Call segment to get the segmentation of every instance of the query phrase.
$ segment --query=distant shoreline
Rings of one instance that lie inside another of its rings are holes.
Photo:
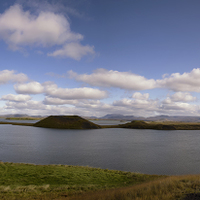
[[[123,124],[113,125],[97,125],[101,128],[120,128],[139,129],[145,129],[162,130],[200,130],[200,123],[198,122],[177,122],[173,121],[169,122],[147,122],[140,120],[134,120],[134,121]],[[35,126],[35,123],[31,123],[11,122],[0,122],[0,124],[20,125],[25,126]],[[70,127],[68,128],[62,128],[62,127],[59,129],[71,129]],[[16,118],[10,118],[11,120],[15,119],[16,121]],[[28,122],[28,119],[23,118],[23,120],[27,120]],[[76,126],[72,128],[75,129],[77,129],[76,128]],[[22,118],[21,118],[17,120],[22,120]],[[88,122],[90,121],[88,120],[87,120]],[[78,129],[80,129],[81,128],[77,128]],[[87,129],[86,127],[85,129]]]
[[[40,118],[28,117],[8,117],[4,119],[7,120],[40,120],[44,118]]]

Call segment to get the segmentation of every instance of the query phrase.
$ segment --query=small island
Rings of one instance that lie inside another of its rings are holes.
[[[76,116],[50,116],[35,123],[33,126],[38,127],[48,128],[65,129],[97,129],[101,128],[101,126],[91,122],[90,121],[83,118],[75,115]]]

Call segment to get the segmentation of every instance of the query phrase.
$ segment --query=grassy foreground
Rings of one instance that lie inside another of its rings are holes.
[[[200,175],[189,175],[187,176],[172,176],[165,178],[156,180],[149,182],[127,187],[125,188],[113,189],[102,192],[86,193],[82,195],[72,197],[67,200],[77,200],[81,199],[92,200],[195,200],[200,199]]]
[[[80,199],[93,200],[170,200],[188,200],[187,196],[191,196],[195,194],[200,196],[200,175],[176,176],[167,176],[149,175],[113,170],[85,167],[62,165],[42,165],[7,163],[0,162],[0,199],[10,200],[27,199],[31,200],[35,199],[40,200],[50,200],[54,199],[63,200],[76,200]]]
[[[38,165],[28,164],[6,163],[0,162],[0,199],[4,199],[8,200],[13,199],[67,199],[71,198],[75,195],[81,195],[88,192],[101,191],[105,191],[114,188],[118,188],[125,187],[157,179],[165,176],[151,175],[147,175],[135,173],[125,172],[114,170],[101,169],[97,168],[85,167],[62,165]],[[79,196],[76,198],[83,199]]]

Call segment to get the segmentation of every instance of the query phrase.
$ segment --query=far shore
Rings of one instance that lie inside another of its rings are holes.
[[[100,125],[94,124],[100,127],[98,128],[120,128],[139,129],[145,129],[164,130],[200,130],[200,122],[185,122],[167,121],[150,121],[134,120],[134,121],[122,124],[114,125]],[[9,124],[13,125],[30,126],[35,126],[35,123],[27,123],[7,121],[2,121],[0,124]],[[22,119],[21,118],[17,120],[21,120],[28,120],[24,118]],[[76,129],[76,126],[74,126],[73,129]],[[11,119],[15,119],[16,121],[16,117]],[[71,129],[69,128],[64,128],[67,129]],[[61,128],[63,127],[59,127],[57,128]],[[87,120],[88,122],[90,121],[88,120]],[[86,127],[85,129],[87,129]]]

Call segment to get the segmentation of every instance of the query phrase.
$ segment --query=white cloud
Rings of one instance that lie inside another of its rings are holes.
[[[48,56],[58,57],[56,56],[63,57],[68,57],[72,58],[76,60],[80,60],[83,56],[90,54],[95,54],[94,48],[93,46],[89,46],[89,45],[84,46],[78,43],[69,43],[65,45],[64,45],[62,49],[54,51],[53,53],[49,53]]]
[[[160,112],[164,112],[170,114],[172,113],[176,115],[181,115],[179,114],[186,115],[195,115],[195,114],[197,115],[199,111],[199,106],[196,105],[192,105],[188,103],[182,102],[163,102],[163,103],[160,107]]]
[[[101,100],[108,97],[108,92],[98,89],[86,87],[76,88],[59,88],[54,82],[48,82],[40,83],[35,81],[24,83],[23,82],[29,80],[25,74],[18,74],[13,71],[5,70],[0,72],[0,84],[11,82],[17,82],[14,86],[15,90],[19,95],[10,94],[2,96],[1,100],[6,101],[4,109],[0,108],[3,113],[14,113],[42,114],[42,115],[49,114],[75,114],[91,116],[102,116],[108,113],[141,116],[151,116],[156,114],[179,115],[200,115],[200,105],[191,103],[198,99],[188,92],[184,92],[180,91],[168,96],[165,100],[151,99],[149,93],[145,93],[137,92],[133,93],[132,98],[115,99],[113,102],[107,103]],[[186,79],[186,85],[191,88],[197,90],[198,82],[198,73],[199,69],[195,69],[188,73],[173,75],[166,77],[162,80],[147,79],[141,76],[127,72],[109,71],[104,69],[100,69],[89,75],[85,74],[79,75],[70,70],[69,74],[77,80],[79,80],[94,85],[110,87],[118,87],[124,89],[147,89],[147,87],[160,87],[172,89],[170,84],[174,83],[174,88],[178,88]],[[43,101],[33,101],[30,96],[25,94],[42,94],[45,96]],[[189,78],[192,78],[191,82],[188,82]]]
[[[17,74],[14,70],[2,70],[4,71],[0,71],[0,85],[3,84],[5,84],[9,82],[24,82],[28,80],[28,78],[25,74],[21,73]]]
[[[155,100],[147,100],[135,99],[131,99],[123,98],[125,99],[115,101],[113,102],[113,106],[116,106],[127,107],[132,110],[135,109],[145,110],[147,111],[151,110],[152,111],[156,111],[158,106],[158,102]]]
[[[48,54],[50,56],[54,56],[69,57],[76,60],[80,60],[84,56],[90,54],[94,54],[94,47],[88,45],[84,46],[79,43],[83,38],[82,34],[72,32],[70,28],[70,24],[67,19],[63,15],[55,13],[51,11],[40,11],[38,15],[33,15],[28,11],[24,11],[19,4],[14,4],[16,5],[12,6],[2,14],[0,16],[0,37],[8,44],[10,49],[15,50],[19,50],[23,51],[24,46],[38,46],[43,47],[56,46],[60,46],[60,50],[58,50]],[[37,51],[41,53],[43,51]]]
[[[30,100],[22,102],[14,101],[7,101],[6,104],[2,110],[2,113],[27,113],[31,115],[37,115],[41,114],[41,115],[64,114],[76,114],[86,116],[102,116],[109,113],[118,114],[141,116],[145,117],[150,116],[157,114],[180,115],[199,115],[200,109],[199,105],[192,105],[188,103],[182,102],[172,102],[165,103],[161,101],[149,99],[126,99],[126,98],[119,100],[115,101],[112,103],[104,103],[98,100],[64,100],[58,98],[46,97],[43,102]],[[47,104],[45,104],[45,100],[49,100]],[[71,106],[64,105],[65,103]]]
[[[89,111],[86,109],[82,109],[74,107],[60,106],[45,105],[41,102],[40,101],[36,101],[30,100],[32,101],[22,102],[12,102],[8,101],[4,107],[5,108],[0,108],[1,112],[1,113],[8,114],[13,113],[13,114],[17,113],[18,114],[22,113],[23,114],[25,113],[31,115],[43,115],[41,116],[48,115],[72,115],[76,114],[79,115],[83,115],[88,116],[88,113],[89,115],[91,111]]]
[[[177,102],[192,102],[197,100],[198,99],[190,94],[191,93],[185,92],[177,92],[170,97],[172,101]]]
[[[107,97],[107,93],[98,89],[84,87],[82,88],[59,88],[55,85],[53,86],[49,86],[51,87],[46,88],[46,95],[50,96],[51,97],[58,98],[66,100],[75,99],[102,99]]]
[[[20,95],[9,94],[7,95],[3,95],[1,99],[1,100],[8,101],[12,101],[21,102],[30,100],[32,98],[28,95],[24,95],[20,94]]]
[[[28,82],[30,83],[18,84],[14,85],[14,88],[17,93],[22,94],[41,94],[43,93],[49,97],[53,97],[55,99],[46,99],[45,101],[48,105],[48,103],[57,104],[66,104],[65,101],[62,101],[58,99],[66,100],[85,99],[102,99],[107,97],[107,92],[97,89],[85,87],[81,88],[58,88],[58,87],[55,83],[51,82],[46,82],[42,84],[38,82]]]
[[[158,87],[162,88],[166,88],[174,91],[191,92],[200,92],[200,69],[198,68],[194,69],[191,72],[187,73],[186,72],[182,74],[178,73],[174,73],[170,75],[170,76],[161,80],[157,80]]]
[[[64,100],[59,98],[45,97],[44,101],[43,102],[44,104],[49,105],[63,105],[67,104],[74,105],[79,103],[79,101],[77,100]]]
[[[114,87],[131,90],[142,90],[158,88],[164,88],[178,92],[200,92],[200,68],[196,68],[198,69],[193,69],[191,72],[187,73],[186,72],[182,74],[178,73],[172,73],[169,77],[165,77],[168,75],[164,75],[163,79],[159,79],[156,80],[152,79],[148,79],[142,76],[128,72],[123,72],[115,71],[111,70],[109,71],[105,69],[99,69],[95,70],[92,74],[88,75],[89,74],[78,74],[72,71],[68,71],[70,78],[74,78],[75,80],[83,82],[89,84],[93,86]]]
[[[38,101],[29,100],[31,101],[23,102],[16,102],[10,101],[6,102],[6,109],[18,109],[23,110],[27,109],[32,110],[43,110],[48,108],[40,102]]]
[[[190,102],[196,101],[197,98],[193,96],[189,93],[185,92],[177,92],[170,96],[169,96],[160,103],[160,111],[164,111],[169,113],[173,113],[176,115],[177,115],[176,111],[178,111],[183,114],[190,115],[195,113],[198,114],[199,108],[197,105],[194,105],[187,103]]]
[[[149,98],[149,94],[147,93],[142,94],[139,92],[135,92],[132,96],[132,98],[144,100],[147,100]]]
[[[71,70],[67,73],[69,74],[71,78],[75,78],[77,81],[81,81],[89,84],[93,86],[113,87],[121,88],[122,89],[137,90],[141,90],[152,89],[156,87],[156,81],[153,79],[146,79],[145,77],[128,72],[123,72],[115,71],[111,70],[109,71],[105,69],[96,69],[93,74],[87,75],[89,74],[85,74],[79,75]]]
[[[14,88],[17,93],[22,94],[39,94],[44,92],[44,86],[38,82],[34,82],[36,81],[22,84],[18,84],[14,85]]]
[[[57,14],[52,13],[54,12],[42,12],[37,16],[31,15],[29,11],[24,12],[20,5],[16,4],[16,5],[12,6],[2,14],[0,16],[0,34],[3,39],[11,46],[15,46],[15,47],[23,45],[37,45],[48,46],[59,45],[63,44],[67,41],[76,41],[84,38],[82,35],[71,32],[70,28],[70,24],[64,16]]]

